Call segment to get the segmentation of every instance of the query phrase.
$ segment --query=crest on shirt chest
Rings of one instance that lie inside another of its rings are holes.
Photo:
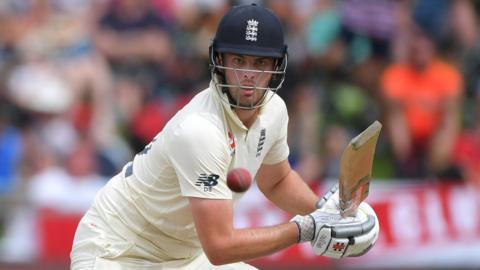
[[[232,133],[229,130],[228,133],[228,141],[230,153],[230,156],[233,157],[235,153],[235,140]]]

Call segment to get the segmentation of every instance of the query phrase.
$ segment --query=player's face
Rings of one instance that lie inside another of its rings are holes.
[[[226,53],[223,58],[224,64],[228,69],[225,70],[225,78],[227,84],[236,86],[229,89],[230,94],[237,104],[248,107],[249,106],[256,105],[262,98],[266,90],[262,89],[267,87],[272,75],[268,72],[264,71],[271,71],[274,69],[275,59],[267,57],[260,57],[243,55],[231,54]]]

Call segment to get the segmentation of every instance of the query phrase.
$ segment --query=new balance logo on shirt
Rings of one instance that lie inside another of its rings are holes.
[[[205,192],[209,192],[212,191],[212,187],[217,185],[218,183],[218,181],[219,175],[214,174],[210,174],[208,175],[204,173],[201,173],[199,177],[195,184],[197,186],[203,186]]]

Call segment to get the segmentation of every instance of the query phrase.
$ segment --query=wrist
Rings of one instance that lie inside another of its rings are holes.
[[[300,243],[301,243],[301,229],[300,225],[298,221],[292,219],[290,222],[294,224],[295,224],[295,225],[297,229],[297,241],[295,242]]]

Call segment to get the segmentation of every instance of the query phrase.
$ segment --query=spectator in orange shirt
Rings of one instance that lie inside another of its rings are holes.
[[[397,176],[414,178],[439,177],[446,176],[446,172],[452,172],[450,156],[459,130],[461,98],[463,90],[463,81],[459,70],[438,58],[436,42],[437,34],[419,20],[411,26],[403,40],[402,57],[388,67],[384,72],[381,78],[381,85],[385,108],[386,126],[396,164]]]

